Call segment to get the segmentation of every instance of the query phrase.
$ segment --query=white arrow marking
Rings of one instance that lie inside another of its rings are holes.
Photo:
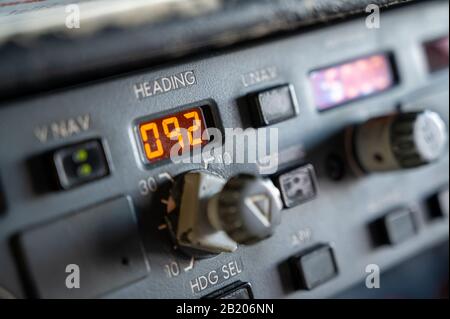
[[[193,269],[194,265],[194,257],[192,257],[188,266],[184,268],[184,271],[187,272]]]

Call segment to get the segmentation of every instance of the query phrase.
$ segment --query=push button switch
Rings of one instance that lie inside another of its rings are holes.
[[[56,171],[57,181],[59,185],[62,189],[68,189],[103,177],[109,174],[109,169],[103,148],[101,142],[97,140],[90,141],[62,148],[53,152],[52,160]]]
[[[297,103],[293,87],[290,85],[285,85],[258,92],[251,95],[251,103],[255,109],[254,116],[254,121],[256,126],[259,127],[270,125],[295,117],[298,111]]]
[[[416,226],[413,214],[409,209],[404,208],[392,212],[377,220],[371,225],[371,229],[374,241],[376,245],[397,245],[407,240],[416,234]]]
[[[448,217],[449,215],[449,190],[448,188],[446,189],[441,191],[435,194],[429,198],[427,202],[429,210],[429,215],[430,219],[435,219],[439,218]]]
[[[251,287],[250,283],[244,283],[239,281],[234,283],[212,293],[203,298],[208,299],[254,299],[253,293]]]
[[[317,194],[317,181],[313,165],[305,165],[305,166],[297,168],[283,174],[278,177],[278,183],[285,206],[289,208],[306,202],[315,198]]]
[[[295,281],[294,284],[298,289],[304,289],[311,290],[337,276],[338,270],[336,262],[332,248],[328,245],[318,245],[296,256],[291,257],[289,261],[293,276]]]

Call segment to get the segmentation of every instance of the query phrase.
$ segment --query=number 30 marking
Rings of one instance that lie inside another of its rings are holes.
[[[147,178],[149,179],[143,179],[139,181],[139,186],[140,194],[143,196],[145,196],[151,193],[152,192],[156,192],[157,188],[158,188],[156,180],[152,177]]]

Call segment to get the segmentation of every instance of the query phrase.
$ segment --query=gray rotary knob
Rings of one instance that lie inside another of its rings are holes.
[[[353,137],[354,154],[361,167],[367,172],[384,171],[416,167],[433,162],[440,158],[444,153],[447,146],[448,135],[446,125],[437,113],[429,111],[390,115],[370,120],[355,129]]]
[[[280,222],[282,205],[279,192],[270,180],[266,180],[250,175],[241,174],[230,179],[224,186],[221,192],[216,195],[210,200],[208,212],[210,221],[216,228],[221,229],[227,233],[229,237],[238,243],[243,244],[252,244],[268,237],[272,235],[276,227]]]

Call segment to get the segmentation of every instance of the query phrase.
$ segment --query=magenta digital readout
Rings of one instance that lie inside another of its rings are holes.
[[[314,71],[310,73],[310,80],[312,85],[315,103],[318,110],[323,111],[343,104],[348,102],[372,95],[386,90],[392,87],[395,83],[394,75],[389,57],[384,54],[379,54],[358,59],[338,65]]]
[[[430,41],[424,44],[429,70],[432,73],[446,69],[448,69],[449,63],[449,36],[447,36]]]

